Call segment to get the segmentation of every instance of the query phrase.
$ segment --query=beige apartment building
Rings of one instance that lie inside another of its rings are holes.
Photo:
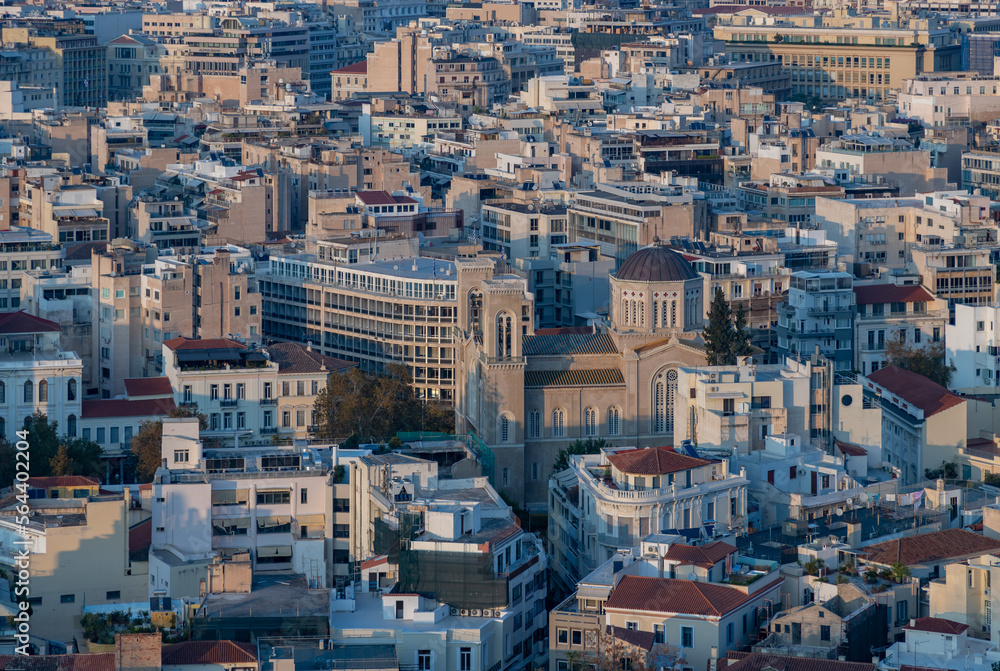
[[[60,176],[45,176],[25,184],[21,190],[19,204],[19,220],[22,225],[41,230],[60,243],[106,241],[109,235],[109,221],[103,214],[105,205],[98,197],[98,192],[95,187],[84,184],[65,184]]]
[[[256,283],[249,279],[254,267],[249,252],[235,247],[211,248],[193,257],[160,256],[157,249],[127,240],[116,240],[106,251],[93,253],[92,290],[95,302],[92,372],[90,378],[96,384],[91,393],[102,398],[111,398],[125,393],[124,380],[128,378],[158,376],[163,372],[162,342],[178,336],[204,338],[238,336],[252,341],[260,339],[261,315],[260,294],[256,292]]]
[[[891,21],[887,27],[880,16],[858,16],[844,8],[839,8],[831,15],[819,17],[812,15],[774,17],[751,14],[734,15],[729,23],[717,24],[714,29],[715,38],[724,42],[726,51],[734,60],[759,63],[777,61],[791,72],[791,93],[836,100],[847,98],[883,99],[903,86],[904,81],[925,73],[957,70],[960,65],[960,46],[947,27],[937,25],[936,19],[911,19],[907,22]]]
[[[375,42],[374,49],[367,57],[368,93],[393,93],[402,92],[412,94],[424,93],[429,85],[428,78],[434,74],[431,65],[433,50],[429,38],[419,30],[408,28],[399,28],[395,39],[385,42]]]
[[[73,640],[84,641],[83,633],[79,623],[84,606],[123,605],[147,601],[148,560],[144,554],[130,555],[130,535],[140,531],[142,511],[131,511],[130,493],[126,487],[124,496],[85,496],[81,498],[33,498],[30,522],[24,528],[15,524],[13,508],[0,511],[0,562],[9,570],[15,568],[16,542],[26,539],[32,542],[30,567],[31,578],[29,602],[33,611],[31,635],[72,645]]]

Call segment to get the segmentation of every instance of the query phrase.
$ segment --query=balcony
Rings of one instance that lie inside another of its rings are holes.
[[[223,399],[219,401],[220,407],[225,408],[232,408],[238,405],[238,399]]]
[[[277,433],[278,429],[272,426],[273,427],[263,427],[259,429],[259,433],[263,435],[272,435]]]
[[[264,406],[273,406],[277,405],[277,399],[269,397],[267,398],[263,398],[259,400],[259,405]]]

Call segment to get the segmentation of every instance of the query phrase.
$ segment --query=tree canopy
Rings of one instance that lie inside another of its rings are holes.
[[[443,404],[418,399],[413,388],[409,369],[405,364],[393,363],[386,366],[382,374],[370,374],[356,368],[342,374],[333,372],[329,377],[326,386],[317,397],[314,407],[318,425],[317,436],[323,440],[344,441],[355,435],[360,442],[376,442],[388,440],[401,431],[454,432],[454,414],[451,408]]]
[[[703,333],[706,346],[706,363],[710,366],[725,366],[737,364],[740,357],[749,356],[752,352],[748,329],[746,308],[741,304],[734,313],[721,288],[716,288],[710,307],[708,322]]]
[[[55,475],[78,475],[92,477],[100,477],[103,473],[101,461],[102,449],[96,442],[58,434],[58,422],[50,422],[44,413],[37,412],[27,419],[25,427],[31,447],[29,466],[29,476],[34,477],[43,477]],[[4,436],[0,441],[0,487],[8,486],[14,482],[15,475],[15,445]]]
[[[553,465],[553,474],[562,471],[569,467],[569,458],[572,456],[581,455],[598,454],[602,448],[607,446],[606,440],[599,438],[589,438],[584,440],[580,439],[574,440],[565,448],[560,449]]]
[[[930,343],[923,346],[915,345],[907,342],[901,331],[887,342],[885,348],[886,364],[893,365],[913,372],[928,378],[942,386],[948,387],[955,368],[946,362],[944,342]]]

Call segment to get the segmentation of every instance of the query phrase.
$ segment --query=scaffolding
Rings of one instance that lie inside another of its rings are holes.
[[[404,593],[415,593],[428,596],[462,610],[503,609],[508,605],[508,583],[506,574],[495,574],[492,555],[488,553],[473,553],[416,550],[402,549],[399,554],[400,591]]]

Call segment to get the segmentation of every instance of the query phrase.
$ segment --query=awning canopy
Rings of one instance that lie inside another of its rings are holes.
[[[263,546],[265,547],[258,546],[257,551],[258,557],[292,557],[292,550],[291,546],[284,545],[286,546]]]
[[[296,520],[299,525],[321,525],[325,523],[325,514],[307,514],[297,516]]]

